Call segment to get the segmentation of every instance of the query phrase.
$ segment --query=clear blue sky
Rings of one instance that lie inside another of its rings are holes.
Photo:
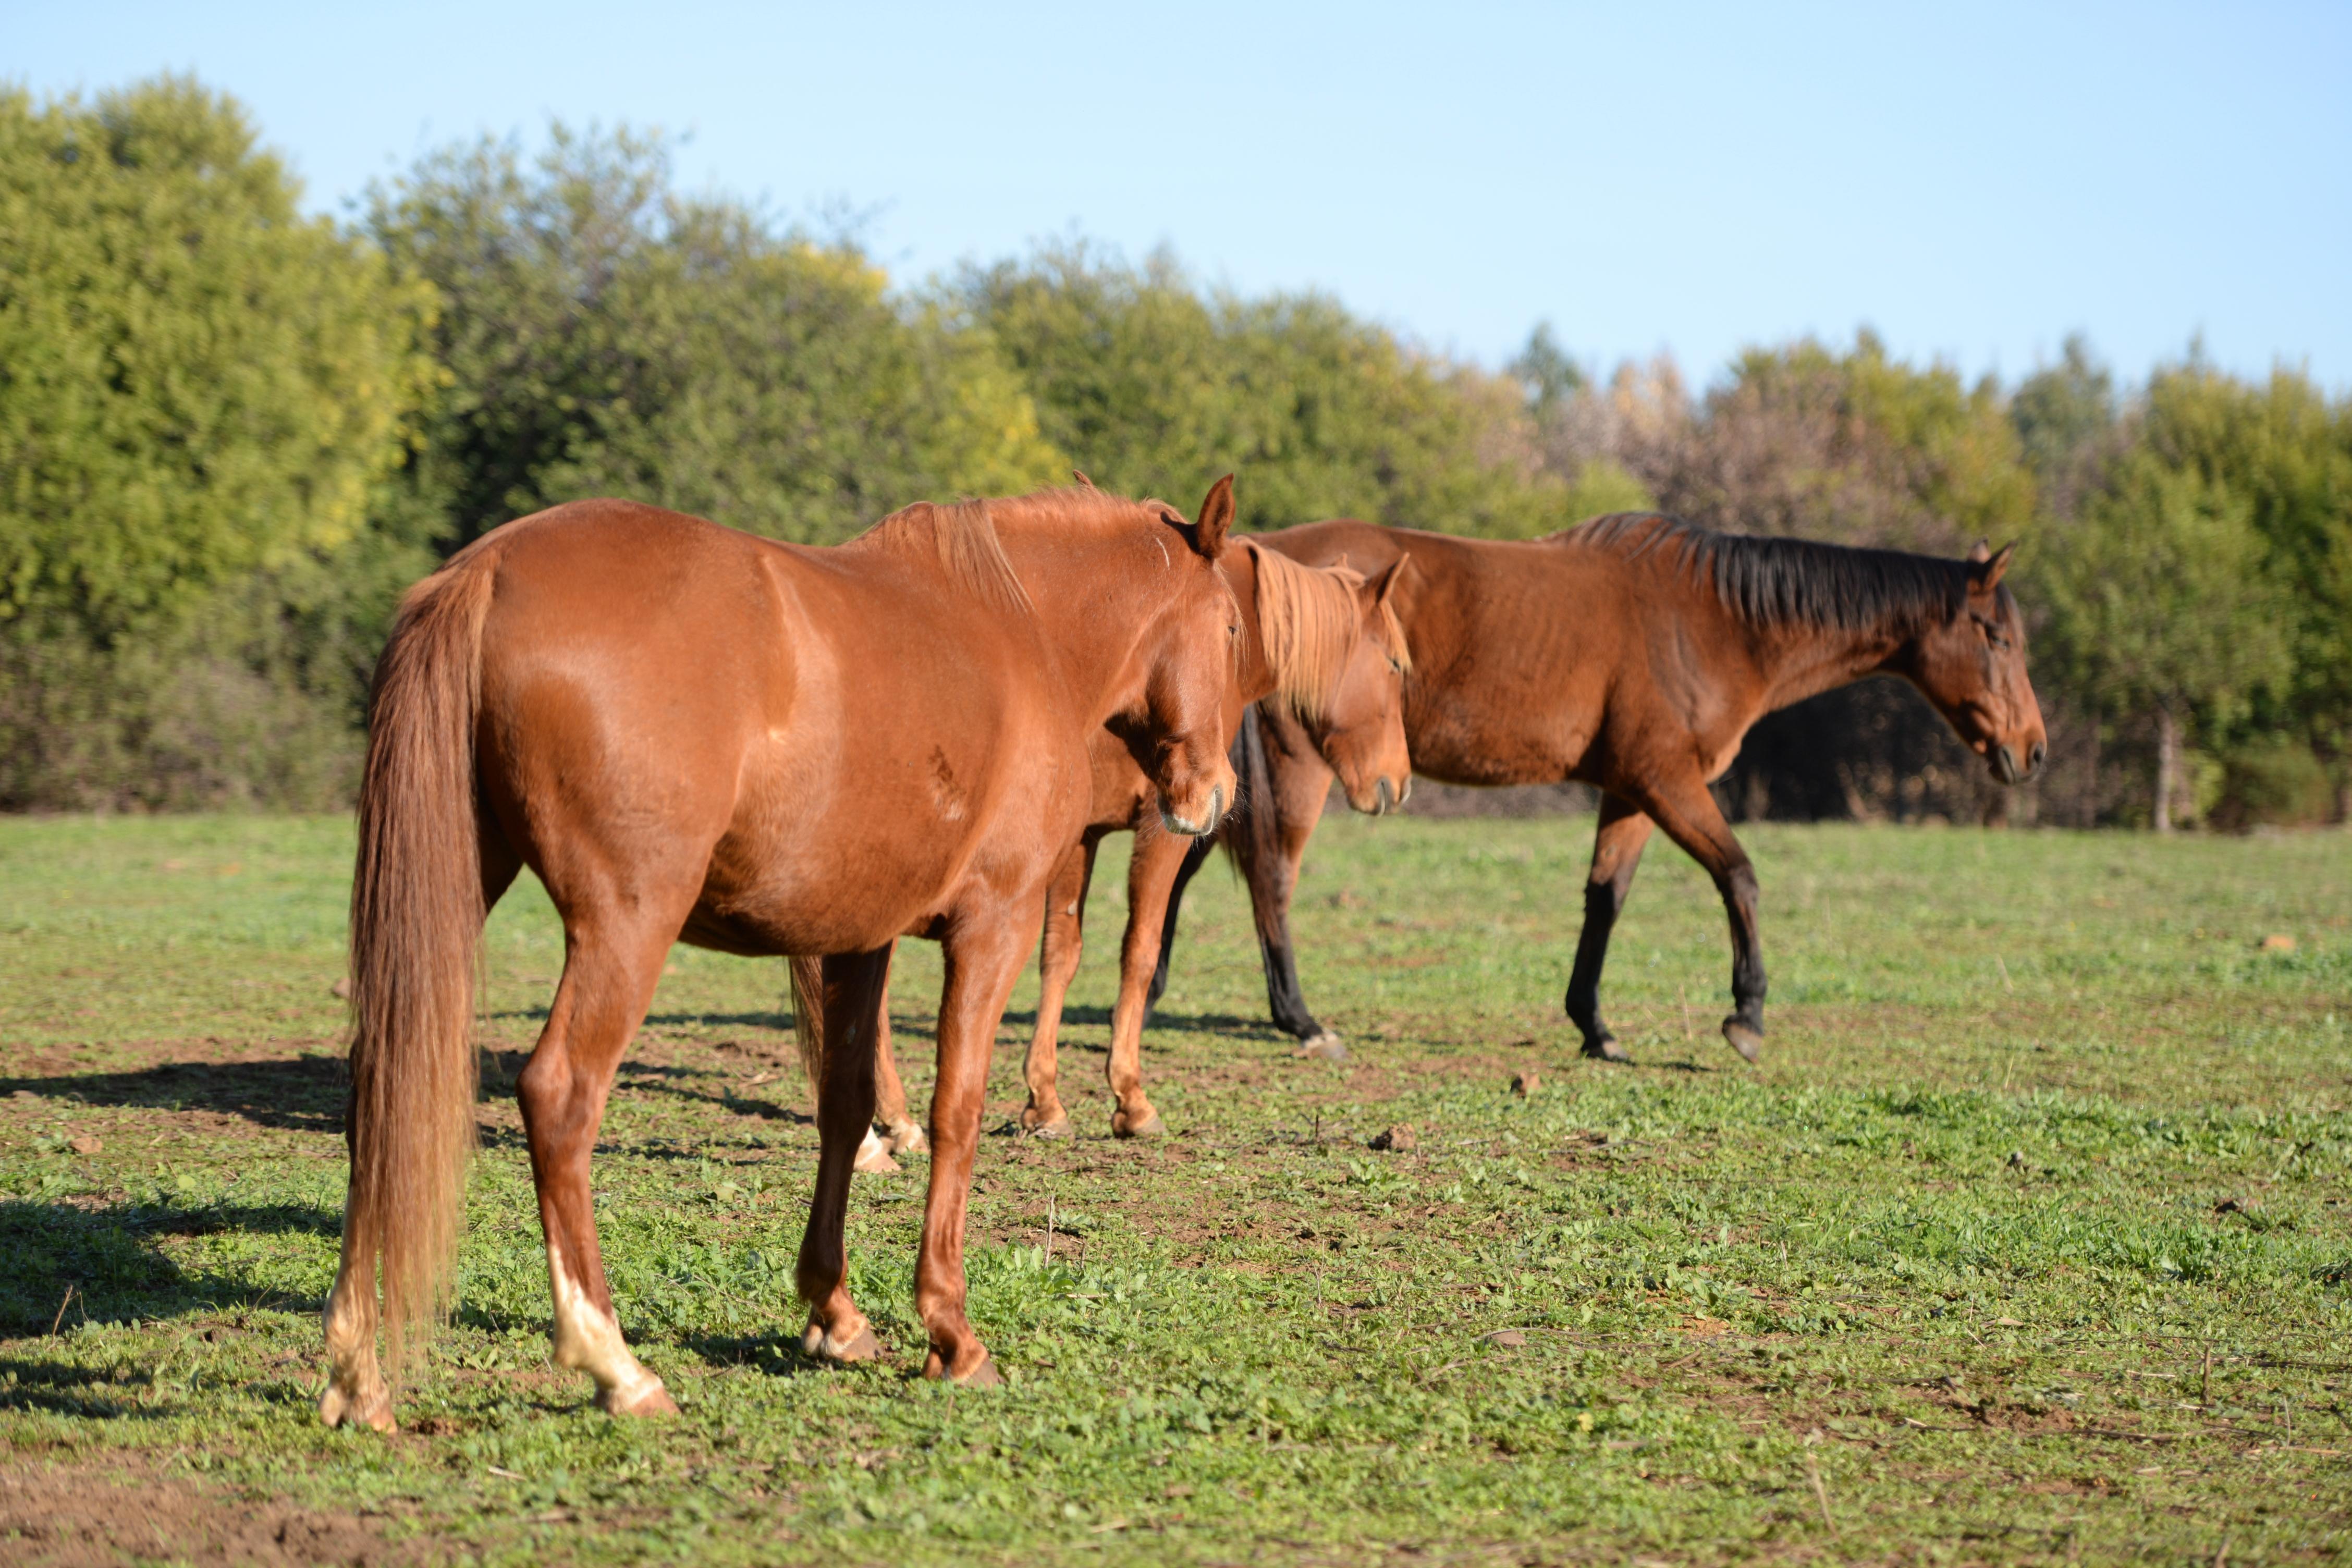
[[[864,240],[902,281],[1077,232],[1139,255],[1165,242],[1205,279],[1248,289],[1318,288],[1438,349],[1499,363],[1546,318],[1577,355],[1605,364],[1669,348],[1701,379],[1744,344],[1874,325],[1897,352],[2013,377],[2049,359],[2078,327],[2130,378],[2201,335],[2211,357],[2244,373],[2300,362],[2336,390],[2352,386],[2352,5],[1706,6],[1304,5],[1017,6],[625,5],[118,5],[0,0],[0,73],[46,96],[177,68],[242,98],[325,211],[432,145],[487,131],[536,137],[551,116],[688,132],[687,182],[762,197],[787,217],[838,204],[867,213]]]

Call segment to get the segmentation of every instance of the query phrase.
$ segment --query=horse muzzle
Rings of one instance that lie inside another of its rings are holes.
[[[2040,772],[2046,758],[2046,741],[2036,740],[2029,746],[2021,761],[2016,747],[2006,742],[1993,749],[1990,759],[1994,774],[2005,785],[2017,785],[2028,781]]]
[[[1163,801],[1160,812],[1161,824],[1169,832],[1190,837],[1202,837],[1213,833],[1227,810],[1226,786],[1221,784],[1212,787],[1201,817],[1197,819],[1172,808]]]

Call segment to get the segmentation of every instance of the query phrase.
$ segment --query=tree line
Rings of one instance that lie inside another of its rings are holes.
[[[1535,538],[1605,511],[1656,506],[1713,527],[1958,554],[1979,536],[2024,541],[2013,581],[2034,618],[2033,668],[2052,722],[2053,768],[2021,798],[1995,789],[1923,705],[1876,682],[1806,703],[1759,728],[1721,790],[1735,815],[2234,826],[2342,819],[2352,787],[2352,404],[2286,368],[2250,383],[2189,354],[2127,388],[2082,342],[2012,386],[1900,361],[1872,335],[1750,350],[1699,390],[1666,358],[1595,375],[1540,328],[1500,372],[1429,353],[1318,293],[1244,296],[1202,287],[1165,255],[1139,263],[1074,243],[897,288],[851,237],[812,232],[730,196],[683,190],[660,137],[555,130],[539,153],[496,138],[449,145],[359,195],[343,222],[303,216],[299,187],[233,100],[168,77],[85,100],[0,93],[0,808],[338,807],[354,789],[368,675],[401,588],[507,518],[583,494],[627,494],[785,540],[835,543],[911,499],[1024,490],[1083,468],[1108,488],[1180,499],[1237,469],[1245,525],[1265,530],[1338,514],[1489,537]]]

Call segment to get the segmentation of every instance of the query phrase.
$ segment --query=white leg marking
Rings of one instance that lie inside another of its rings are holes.
[[[388,1389],[375,1354],[375,1303],[364,1289],[369,1282],[346,1254],[321,1317],[330,1357],[330,1384],[320,1404],[320,1416],[331,1426],[349,1422],[390,1431],[393,1424]]]
[[[601,1404],[610,1410],[629,1410],[649,1394],[662,1391],[662,1382],[641,1364],[625,1345],[614,1319],[594,1306],[569,1272],[559,1245],[551,1240],[547,1246],[555,1316],[551,1331],[555,1364],[588,1372],[598,1386]]]

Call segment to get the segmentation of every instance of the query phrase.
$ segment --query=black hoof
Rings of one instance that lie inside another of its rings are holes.
[[[1723,1020],[1722,1031],[1727,1042],[1750,1064],[1757,1062],[1759,1057],[1762,1037],[1760,1026],[1748,1023],[1736,1015]]]
[[[1606,1036],[1585,1041],[1581,1053],[1585,1058],[1617,1063],[1631,1063],[1633,1059],[1630,1055],[1615,1037]]]

